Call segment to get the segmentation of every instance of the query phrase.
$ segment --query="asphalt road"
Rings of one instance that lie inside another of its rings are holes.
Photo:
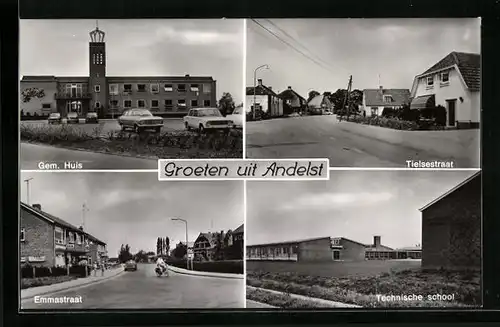
[[[64,296],[71,297],[82,296],[82,304],[35,304],[32,299],[22,304],[22,309],[149,309],[181,309],[191,308],[195,309],[210,308],[245,308],[244,292],[245,288],[244,280],[182,275],[170,272],[170,277],[157,277],[154,272],[155,264],[140,264],[137,271],[125,272],[107,281],[73,290],[63,291],[47,296],[58,297]]]
[[[397,145],[377,139],[376,135],[370,136],[357,134],[348,130],[348,123],[338,123],[335,115],[330,116],[317,116],[294,118],[277,119],[265,121],[249,122],[246,127],[246,150],[247,158],[329,158],[331,167],[405,167],[407,160],[419,160],[428,161],[441,160],[446,161],[451,159],[423,150],[418,150],[409,146]],[[469,167],[467,161],[460,166]],[[337,124],[344,124],[341,129]],[[379,132],[386,132],[381,129]]]
[[[26,170],[39,170],[39,163],[57,163],[60,169],[64,169],[64,162],[78,162],[82,164],[82,169],[89,170],[96,169],[105,170],[124,169],[122,170],[135,169],[158,169],[158,160],[129,157],[109,154],[95,153],[87,151],[80,151],[67,149],[44,145],[40,145],[25,143],[21,143],[20,147],[21,169]]]
[[[84,119],[80,119],[80,124],[70,124],[70,126],[80,129],[88,133],[92,133],[97,128],[102,128],[101,133],[105,134],[111,131],[120,131],[121,129],[116,119],[114,120],[108,119],[102,120],[97,124],[91,124],[93,123],[86,124]],[[183,120],[180,118],[169,118],[164,120],[164,126],[161,131],[173,131],[184,130]],[[49,126],[47,120],[41,121],[22,121],[21,124],[22,125]],[[55,128],[61,127],[67,124],[53,124],[52,127]]]

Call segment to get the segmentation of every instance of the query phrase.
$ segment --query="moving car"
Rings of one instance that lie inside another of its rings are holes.
[[[137,134],[145,130],[154,130],[159,133],[164,123],[162,117],[154,116],[149,110],[145,109],[130,109],[121,114],[123,115],[118,118],[118,122],[121,127],[123,131],[127,128],[132,128]]]
[[[96,112],[88,112],[85,119],[85,123],[98,123],[98,116]]]
[[[130,260],[125,263],[124,271],[136,271],[137,269],[137,264],[134,260]]]
[[[77,113],[76,112],[72,112],[67,114],[66,121],[68,123],[79,123],[79,118]]]
[[[237,109],[236,107],[232,113],[232,114],[226,116],[226,119],[231,119],[229,120],[233,121],[233,128],[242,128],[243,126],[243,107],[238,107]]]
[[[48,118],[48,123],[51,124],[59,123],[59,125],[62,121],[62,117],[60,113],[51,113]]]
[[[183,118],[185,127],[188,130],[193,129],[198,130],[201,134],[207,130],[222,130],[229,131],[233,125],[233,121],[223,116],[220,111],[216,108],[196,108],[189,110],[187,115]]]

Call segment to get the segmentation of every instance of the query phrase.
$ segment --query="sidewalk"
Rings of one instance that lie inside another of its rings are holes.
[[[116,268],[107,270],[104,272],[104,276],[101,276],[101,272],[97,271],[96,277],[94,277],[92,272],[90,276],[85,278],[80,278],[66,282],[30,288],[21,290],[21,301],[35,296],[53,293],[73,288],[95,283],[109,279],[117,276],[124,271],[123,266]]]
[[[233,274],[223,273],[207,272],[190,270],[184,269],[169,265],[168,269],[175,273],[188,275],[204,277],[226,278],[231,279],[244,279],[244,274]]]

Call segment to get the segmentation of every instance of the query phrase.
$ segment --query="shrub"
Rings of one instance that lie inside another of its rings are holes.
[[[197,271],[221,273],[240,274],[244,274],[243,265],[243,260],[229,260],[225,261],[211,261],[201,262],[193,261],[193,270]],[[167,264],[174,266],[179,268],[186,269],[186,260],[167,260]]]
[[[22,278],[21,281],[21,289],[25,289],[27,288],[41,286],[50,285],[54,284],[68,281],[73,280],[77,277],[73,276],[58,276],[56,277],[51,277],[29,278]]]
[[[389,118],[377,116],[373,117],[356,116],[349,118],[349,121],[367,125],[371,125],[400,130],[418,130],[418,123],[411,121],[407,121],[394,118]]]
[[[93,267],[87,266],[88,267],[82,266],[73,266],[69,268],[69,271],[70,275],[78,277],[85,277],[90,275],[92,268]],[[87,274],[85,274],[85,268],[87,268]]]

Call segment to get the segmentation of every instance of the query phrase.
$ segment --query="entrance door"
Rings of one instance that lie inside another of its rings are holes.
[[[448,108],[448,125],[451,126],[455,126],[456,114],[455,116],[456,106],[456,99],[452,100],[447,100]]]
[[[340,260],[340,251],[336,250],[334,250],[333,253],[333,260]]]

